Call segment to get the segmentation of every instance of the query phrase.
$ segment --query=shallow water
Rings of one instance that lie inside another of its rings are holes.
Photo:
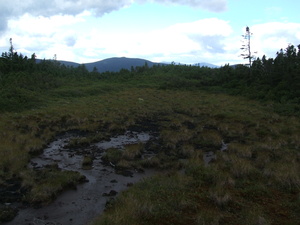
[[[102,163],[101,157],[107,148],[123,148],[124,145],[150,141],[152,137],[149,133],[126,132],[124,135],[113,137],[110,141],[100,142],[85,149],[75,150],[65,149],[64,147],[75,134],[66,134],[51,143],[44,151],[41,155],[31,160],[29,167],[38,169],[50,164],[57,163],[60,169],[77,171],[86,176],[89,182],[78,185],[76,190],[69,190],[61,194],[54,202],[47,206],[36,209],[31,207],[20,209],[18,214],[13,221],[5,224],[14,225],[32,225],[43,224],[81,225],[86,224],[104,211],[106,202],[112,197],[103,195],[109,195],[110,191],[120,192],[126,189],[129,185],[154,174],[154,170],[146,170],[143,174],[136,171],[131,171],[132,176],[123,176],[115,173],[114,167],[106,166]],[[81,165],[84,153],[93,152],[95,158],[92,170],[83,170]]]

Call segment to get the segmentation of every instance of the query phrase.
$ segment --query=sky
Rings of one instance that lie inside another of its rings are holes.
[[[53,59],[71,61],[79,63],[89,63],[113,57],[143,58],[154,62],[171,62],[191,64],[204,62],[218,65],[247,63],[241,56],[241,48],[245,40],[242,36],[246,30],[246,26],[249,26],[251,33],[251,48],[253,55],[261,58],[264,54],[268,58],[276,58],[276,52],[286,48],[290,43],[296,46],[300,45],[300,18],[299,13],[300,1],[295,0],[147,0],[11,0],[0,0],[0,53],[9,51],[11,37],[15,51],[29,57],[34,53],[41,59]]]

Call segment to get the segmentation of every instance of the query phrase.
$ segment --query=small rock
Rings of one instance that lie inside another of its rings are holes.
[[[136,168],[138,169],[134,170],[138,173],[144,173],[145,172],[144,169],[140,168]]]
[[[129,187],[133,186],[133,183],[129,182],[131,183],[127,183],[127,187]]]

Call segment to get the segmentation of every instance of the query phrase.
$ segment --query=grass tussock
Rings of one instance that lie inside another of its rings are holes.
[[[122,154],[123,154],[122,150],[115,148],[111,148],[107,150],[106,151],[104,156],[103,154],[102,160],[108,163],[113,163],[114,165],[119,162],[122,158]]]
[[[190,209],[191,205],[185,197],[186,193],[183,185],[186,181],[184,177],[177,174],[175,174],[167,178],[160,176],[153,177],[133,186],[131,189],[121,194],[121,196],[114,202],[114,206],[107,210],[117,214],[119,216],[112,217],[108,214],[104,214],[101,218],[101,222],[95,222],[95,224],[162,224],[179,224],[178,222],[190,221],[182,217],[182,213]]]
[[[235,178],[242,178],[246,177],[250,178],[250,176],[255,177],[257,171],[256,170],[256,169],[249,160],[241,158],[234,156],[230,156],[230,170],[232,174],[233,174]]]
[[[239,143],[234,143],[234,142],[229,144],[227,150],[228,152],[236,155],[241,158],[248,158],[248,159],[252,158],[252,151],[251,146]]]
[[[91,155],[86,155],[83,157],[82,164],[82,168],[86,170],[88,170],[92,169],[93,165],[93,163],[94,157]]]
[[[122,158],[126,160],[133,160],[137,158],[140,158],[141,156],[141,154],[144,148],[144,145],[141,143],[137,143],[139,144],[134,144],[126,145],[124,150],[123,153]]]
[[[300,191],[300,173],[299,163],[293,161],[288,164],[286,164],[278,162],[276,163],[270,164],[265,168],[263,172],[264,176],[268,177],[271,181],[276,187],[280,187],[286,190],[295,191]]]
[[[200,134],[199,132],[193,141],[195,145],[200,147],[201,148],[216,150],[218,150],[221,148],[223,139],[220,133],[216,130],[210,130],[204,129]]]
[[[77,172],[69,171],[62,171],[58,169],[54,164],[51,168],[46,169],[39,171],[26,171],[22,173],[22,177],[24,181],[23,186],[30,189],[29,195],[28,193],[23,200],[32,204],[37,205],[46,205],[53,201],[59,193],[69,188],[75,188],[77,184],[85,180],[85,177],[81,175]]]

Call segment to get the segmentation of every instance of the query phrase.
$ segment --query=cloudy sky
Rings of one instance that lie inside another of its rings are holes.
[[[241,36],[245,31],[245,27],[249,26],[252,33],[252,49],[257,52],[256,56],[274,57],[278,50],[292,44],[296,45],[300,44],[300,19],[299,15],[300,1],[296,0],[156,0],[18,0],[0,0],[0,53],[8,51],[9,47],[9,39],[12,38],[14,49],[18,52],[28,56],[34,53],[40,58],[52,59],[56,55],[58,60],[64,60],[82,63],[92,62],[112,57],[127,57],[142,58],[157,62],[170,62],[193,63],[206,62],[218,65],[239,63],[245,61],[240,57],[243,38]]]

